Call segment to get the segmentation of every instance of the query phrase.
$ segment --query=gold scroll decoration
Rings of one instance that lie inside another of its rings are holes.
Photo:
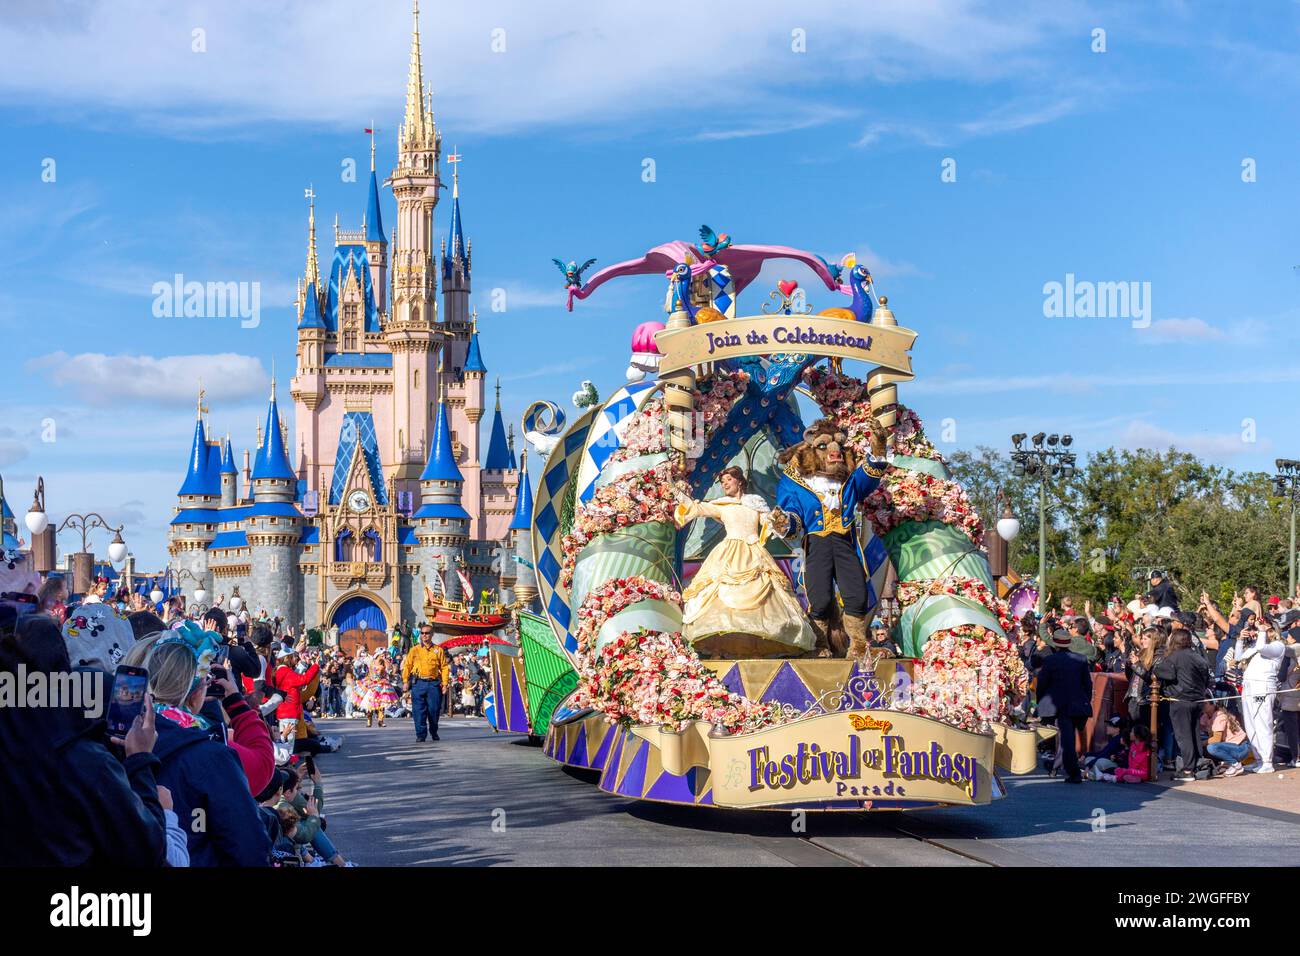
[[[666,329],[656,334],[655,342],[662,356],[660,364],[661,378],[667,381],[670,373],[708,363],[739,357],[780,354],[810,354],[851,359],[894,373],[903,381],[912,378],[910,350],[918,333],[905,328],[810,315],[775,315],[740,318],[680,328],[670,322]]]
[[[670,448],[684,456],[692,454],[692,447],[695,441],[694,412],[694,388],[695,380],[694,363],[686,363],[665,371],[661,365],[660,380],[663,385]],[[664,332],[686,332],[693,331],[689,314],[683,310],[672,312]],[[721,323],[713,323],[714,328]]]

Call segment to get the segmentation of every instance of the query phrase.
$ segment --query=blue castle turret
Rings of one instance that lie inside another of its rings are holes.
[[[282,432],[273,380],[263,440],[258,449],[252,474],[252,491],[255,501],[293,501],[296,477],[290,464]]]
[[[227,435],[224,444],[220,468],[221,507],[232,507],[238,502],[238,476],[229,435]]]
[[[242,595],[255,606],[291,622],[298,622],[302,616],[301,593],[291,585],[299,575],[298,561],[302,516],[295,502],[297,481],[288,457],[277,404],[275,382],[273,378],[263,437],[257,451],[251,478],[253,503],[242,510],[242,525],[249,555],[249,585],[251,592]]]
[[[209,580],[208,549],[218,535],[220,520],[219,506],[224,503],[226,494],[221,443],[208,440],[206,425],[203,416],[207,409],[203,403],[204,391],[200,388],[194,433],[184,480],[178,492],[177,508],[169,528],[169,549],[173,565],[188,572],[188,576],[180,583],[190,593],[200,585],[206,586]]]
[[[496,386],[496,404],[487,454],[484,463],[484,469],[488,471],[502,471],[513,470],[515,466],[513,455],[509,447],[502,415],[500,400],[500,384],[499,379]]]
[[[509,526],[510,544],[513,550],[512,558],[515,565],[513,590],[514,598],[529,610],[539,610],[535,606],[538,595],[538,588],[532,540],[533,499],[527,468],[527,451],[520,454],[518,484],[515,513]]]
[[[455,599],[460,595],[461,587],[454,570],[463,553],[468,534],[470,515],[460,502],[464,479],[455,458],[445,400],[439,398],[432,447],[426,467],[420,477],[421,489],[421,507],[412,515],[420,548],[420,564],[426,583],[439,576],[444,582],[448,598]]]

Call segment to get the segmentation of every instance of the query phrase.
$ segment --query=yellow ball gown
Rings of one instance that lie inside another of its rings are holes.
[[[739,500],[729,497],[679,504],[674,517],[679,527],[697,518],[711,518],[723,524],[726,536],[708,555],[684,592],[683,637],[705,656],[733,659],[759,657],[799,656],[812,650],[816,639],[789,581],[764,546],[770,530],[768,504],[758,495],[743,495]]]

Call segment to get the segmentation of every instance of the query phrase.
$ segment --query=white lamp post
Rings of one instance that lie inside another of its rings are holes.
[[[237,612],[242,608],[243,601],[238,592],[238,588],[234,587],[230,600],[230,606],[232,611]]]
[[[45,512],[43,478],[39,477],[34,496],[33,504],[25,516],[25,523],[31,535],[35,536],[41,534],[49,524],[49,518]]]
[[[194,599],[197,604],[202,604],[205,602],[207,595],[206,589],[201,586],[195,589],[194,594]]]
[[[149,595],[152,603],[157,604],[163,600],[164,595],[157,585],[155,584]]]
[[[1018,535],[1020,531],[1020,523],[1018,519],[1013,516],[1008,506],[1005,510],[1003,515],[998,521],[996,525],[997,532],[1002,539],[1007,542],[1013,541]]]
[[[115,564],[121,563],[125,558],[127,554],[127,547],[121,536],[120,528],[116,532],[113,540],[108,547],[108,555],[111,561]]]

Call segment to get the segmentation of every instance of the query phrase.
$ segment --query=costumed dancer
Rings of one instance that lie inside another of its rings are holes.
[[[1273,773],[1274,727],[1273,705],[1279,686],[1279,673],[1287,645],[1281,640],[1268,641],[1270,626],[1262,617],[1255,629],[1256,638],[1253,644],[1247,645],[1245,640],[1246,628],[1239,631],[1234,653],[1235,662],[1239,665],[1244,664],[1242,691],[1243,722],[1256,763],[1247,768],[1248,772]]]
[[[873,415],[871,419],[870,459],[858,465],[844,435],[830,419],[821,419],[804,432],[804,441],[783,451],[778,459],[784,467],[777,489],[777,507],[769,515],[773,529],[785,539],[800,537],[805,554],[804,587],[813,623],[817,630],[817,657],[830,657],[829,631],[837,615],[836,589],[843,604],[843,625],[850,642],[848,657],[865,660],[868,652],[867,623],[868,587],[864,560],[857,534],[857,508],[878,485],[888,466],[885,457],[888,432]]]
[[[399,694],[390,677],[387,657],[380,655],[375,658],[374,664],[368,675],[361,683],[360,702],[359,706],[366,714],[367,727],[373,726],[373,720],[377,717],[379,727],[383,728],[386,708],[399,701]]]
[[[813,649],[816,638],[787,578],[764,546],[771,530],[770,507],[760,495],[747,494],[747,479],[739,467],[724,468],[719,477],[725,495],[710,501],[696,501],[681,493],[674,518],[678,528],[699,517],[713,518],[723,525],[727,537],[712,549],[683,594],[683,637],[699,650],[722,657],[778,656],[807,653]]]

